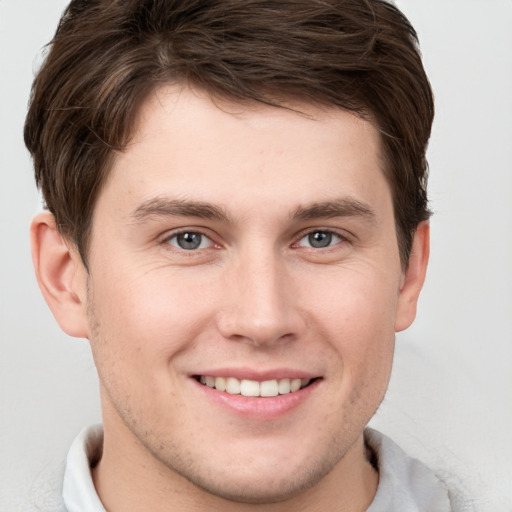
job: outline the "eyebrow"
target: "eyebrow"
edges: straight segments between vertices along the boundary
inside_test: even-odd
[[[303,220],[326,219],[340,217],[360,217],[364,218],[372,223],[376,221],[376,215],[373,209],[368,205],[360,201],[353,198],[343,198],[339,199],[315,203],[307,206],[299,206],[292,215],[292,219]]]
[[[210,203],[197,201],[156,197],[147,200],[140,204],[130,215],[136,223],[143,223],[153,217],[181,216],[186,217],[194,217],[230,223],[231,219],[224,209]],[[297,220],[304,220],[324,219],[340,217],[363,217],[373,223],[376,218],[374,210],[368,205],[358,200],[351,198],[343,198],[332,200],[314,203],[307,206],[300,206],[292,213],[291,218]]]
[[[186,217],[195,217],[203,219],[211,219],[221,221],[226,223],[230,221],[229,217],[224,210],[210,203],[205,202],[176,199],[172,199],[161,197],[155,197],[140,204],[130,215],[136,222],[142,223],[153,217],[181,216]]]

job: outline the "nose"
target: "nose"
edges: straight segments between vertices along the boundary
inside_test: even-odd
[[[224,285],[224,294],[226,298],[217,316],[218,329],[225,338],[260,346],[267,346],[289,342],[300,336],[305,328],[305,319],[298,305],[298,283],[296,278],[286,267],[279,256],[270,251],[266,252],[260,250],[251,252],[244,257],[240,257],[229,272],[229,278]]]

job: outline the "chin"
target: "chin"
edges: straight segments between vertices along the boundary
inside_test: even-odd
[[[279,479],[273,478],[268,478],[268,474],[263,478],[253,477],[250,481],[247,479],[233,479],[228,482],[224,481],[206,479],[202,480],[195,477],[192,483],[209,494],[223,499],[238,503],[251,504],[266,504],[282,502],[296,497],[308,489],[312,487],[321,479],[323,475],[314,475],[309,473],[302,476],[291,477]]]
[[[266,459],[258,464],[251,464],[249,460],[242,466],[235,466],[222,470],[212,467],[189,467],[188,474],[182,473],[184,477],[197,487],[216,497],[238,503],[253,504],[277,503],[292,499],[318,484],[335,466],[337,459],[332,452],[326,457],[295,464],[295,469],[283,465],[281,460]]]

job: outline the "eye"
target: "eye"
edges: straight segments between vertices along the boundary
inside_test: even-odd
[[[343,240],[342,237],[330,231],[322,230],[318,230],[309,233],[303,237],[301,239],[298,244],[300,246],[304,246],[313,248],[318,249],[327,248],[340,242]]]
[[[204,249],[212,246],[213,242],[209,238],[203,234],[199,232],[191,231],[182,231],[184,232],[177,233],[168,238],[166,242],[171,245],[180,249],[188,251],[192,251],[200,249]]]

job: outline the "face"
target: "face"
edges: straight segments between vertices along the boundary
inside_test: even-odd
[[[220,497],[251,502],[283,499],[320,482],[325,475],[347,471],[359,462],[362,431],[383,398],[391,369],[395,327],[409,321],[400,309],[404,279],[400,263],[390,190],[382,170],[378,133],[372,125],[347,112],[294,105],[301,112],[258,105],[242,106],[225,102],[213,102],[204,94],[184,88],[165,87],[154,93],[143,106],[133,140],[117,157],[95,208],[89,254],[89,273],[83,291],[87,298],[87,331],[100,378],[106,439],[158,471],[179,476]]]

